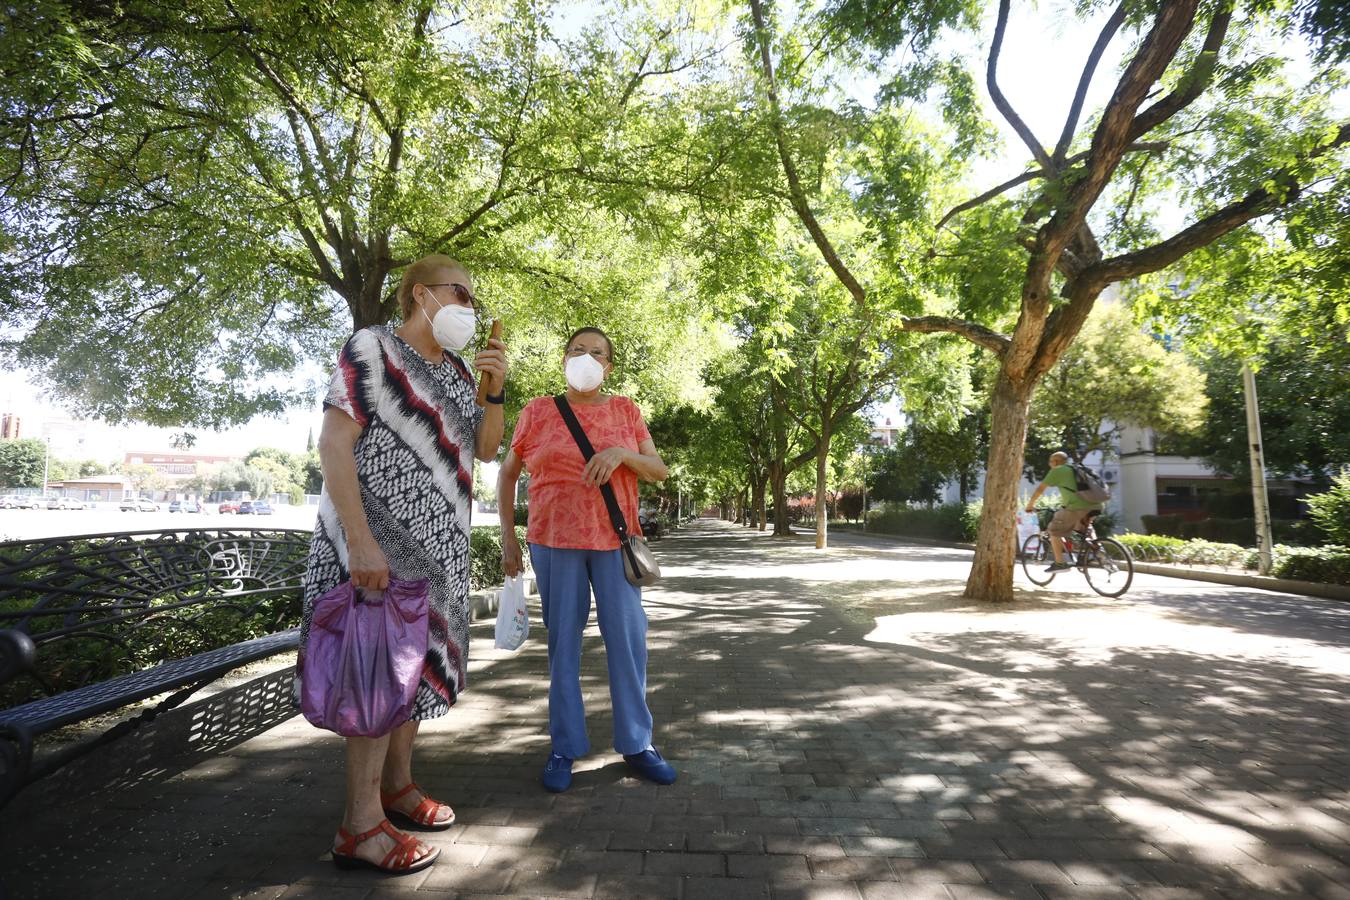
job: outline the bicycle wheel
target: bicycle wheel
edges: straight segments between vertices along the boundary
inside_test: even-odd
[[[1119,597],[1129,588],[1133,577],[1133,561],[1129,550],[1123,545],[1112,539],[1104,538],[1085,548],[1085,557],[1082,567],[1083,572],[1091,588],[1102,596],[1111,597]]]
[[[1039,586],[1049,585],[1057,573],[1048,573],[1043,570],[1054,561],[1053,552],[1049,543],[1050,538],[1043,532],[1027,538],[1021,549],[1021,558],[1023,570],[1029,580]]]

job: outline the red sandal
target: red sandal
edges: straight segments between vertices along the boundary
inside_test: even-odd
[[[437,860],[441,852],[440,848],[431,848],[431,852],[418,859],[419,847],[428,846],[413,836],[396,831],[388,819],[384,819],[374,828],[359,835],[352,835],[340,827],[336,835],[342,843],[331,851],[334,863],[341,869],[353,869],[368,868],[385,873],[399,875],[408,874],[425,869]],[[381,833],[390,837],[396,844],[378,864],[354,855],[358,845]]]
[[[456,819],[453,809],[446,804],[441,803],[423,794],[423,798],[411,813],[405,813],[392,807],[394,803],[414,790],[422,792],[416,783],[410,782],[406,787],[392,794],[381,793],[381,802],[385,812],[389,817],[416,827],[432,830],[443,830],[452,826]],[[441,809],[450,810],[450,818],[443,822],[437,821]]]

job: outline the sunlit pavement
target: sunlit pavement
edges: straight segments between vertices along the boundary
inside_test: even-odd
[[[526,647],[514,654],[491,650],[491,624],[475,624],[470,690],[451,714],[424,727],[417,780],[458,811],[458,825],[425,838],[444,850],[437,866],[397,880],[336,871],[325,854],[341,812],[342,742],[292,717],[264,731],[244,729],[236,709],[181,716],[184,734],[211,738],[177,757],[139,737],[17,800],[5,811],[0,870],[14,897],[462,897],[1143,898],[1350,897],[1350,604],[1143,575],[1124,598],[1104,601],[1071,572],[1045,591],[1024,583],[1015,605],[991,607],[959,599],[970,553],[842,535],[818,553],[807,536],[776,540],[729,524],[704,520],[656,544],[666,577],[645,595],[651,624],[650,696],[659,747],[682,773],[675,786],[658,787],[633,779],[612,749],[603,653],[595,626],[589,630],[584,681],[595,753],[577,763],[573,790],[549,795],[537,783],[546,753],[546,658],[537,608]],[[290,713],[261,688],[240,702],[279,722]]]

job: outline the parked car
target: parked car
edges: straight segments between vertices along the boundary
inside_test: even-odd
[[[199,513],[203,511],[201,506],[194,500],[184,500],[182,503],[182,511],[186,513]]]
[[[239,502],[228,500],[220,503],[217,511],[221,514],[235,514],[239,512]]]
[[[266,501],[254,501],[252,505],[253,513],[257,515],[272,515],[274,511],[273,507]]]
[[[160,509],[159,504],[148,498],[127,498],[120,501],[119,508],[122,511],[157,511]]]
[[[17,508],[22,508],[33,509],[42,508],[43,504],[42,498],[37,496],[29,496],[7,495],[0,498],[0,508],[10,509]]]
[[[81,510],[85,508],[84,502],[68,497],[54,497],[47,501],[46,508],[50,510]]]
[[[241,515],[254,513],[254,502],[246,500],[239,503],[236,512]]]

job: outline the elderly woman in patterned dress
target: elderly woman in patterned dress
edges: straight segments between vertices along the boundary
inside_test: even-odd
[[[472,363],[488,380],[487,406],[478,408],[473,374],[458,353],[473,335],[477,312],[472,282],[463,265],[436,254],[408,266],[398,291],[403,322],[399,327],[375,326],[355,332],[343,349],[329,386],[319,447],[325,483],[304,580],[304,634],[308,632],[314,599],[348,578],[358,587],[383,591],[391,577],[430,580],[429,645],[411,719],[386,737],[347,737],[345,813],[332,850],[335,864],[403,874],[431,866],[440,851],[391,826],[388,816],[422,829],[446,829],[456,820],[452,808],[427,796],[411,778],[411,752],[420,721],[445,715],[465,686],[468,655],[469,538],[474,458],[488,460],[496,457],[502,437],[504,384],[507,367],[504,344],[494,338]],[[303,678],[303,654],[297,668]]]

